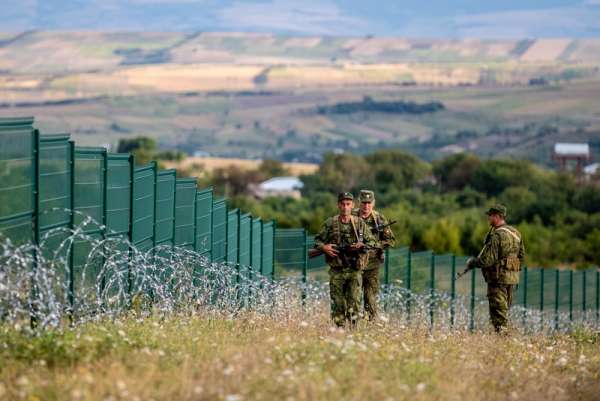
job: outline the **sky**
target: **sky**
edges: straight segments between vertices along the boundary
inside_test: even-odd
[[[579,38],[600,37],[600,0],[544,0],[540,1],[492,0],[388,0],[370,1],[346,0],[99,0],[0,0],[0,31],[50,30],[199,31],[269,32],[283,34],[304,35],[359,36],[365,35],[446,38],[509,38],[568,37]]]

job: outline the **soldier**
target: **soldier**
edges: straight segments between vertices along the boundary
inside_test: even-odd
[[[353,212],[368,224],[375,239],[379,241],[379,249],[370,251],[367,266],[362,273],[362,286],[363,290],[365,314],[370,321],[374,321],[378,315],[377,298],[380,287],[380,273],[379,269],[384,260],[384,248],[393,247],[395,243],[395,238],[388,221],[382,214],[374,210],[375,202],[374,192],[369,190],[361,190],[359,197],[361,203],[359,209]]]
[[[347,192],[338,194],[338,204],[339,214],[326,220],[321,230],[315,237],[315,248],[324,252],[326,260],[329,266],[331,310],[331,315],[335,324],[341,327],[348,321],[353,327],[358,319],[360,304],[360,294],[362,277],[361,270],[367,265],[368,255],[364,250],[365,246],[372,247],[377,244],[366,224],[359,217],[351,215],[353,204],[353,195]]]
[[[524,247],[521,235],[517,229],[506,224],[507,208],[499,204],[489,208],[487,213],[490,230],[486,236],[482,250],[476,258],[470,258],[467,262],[467,268],[481,268],[485,280],[488,286],[487,295],[489,303],[490,320],[496,331],[500,333],[505,332],[508,322],[509,309],[512,302],[513,288],[519,283],[519,273],[524,260]]]

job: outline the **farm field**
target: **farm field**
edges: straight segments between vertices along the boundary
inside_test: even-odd
[[[345,331],[332,328],[326,315],[293,314],[275,319],[264,315],[244,314],[235,318],[216,315],[174,316],[163,318],[134,318],[85,324],[71,329],[48,331],[32,338],[12,327],[0,327],[0,399],[15,400],[242,400],[282,399],[287,400],[479,400],[486,399],[533,400],[595,400],[599,391],[600,359],[598,334],[575,330],[569,334],[496,336],[485,332],[470,333],[461,331],[439,332],[417,327],[404,327],[392,321]]]
[[[600,107],[596,101],[600,92],[600,41],[595,39],[575,40],[422,40],[398,38],[306,37],[244,33],[211,33],[28,32],[0,37],[0,116],[34,115],[41,130],[59,132],[68,131],[80,145],[115,145],[120,138],[143,135],[158,138],[161,148],[182,150],[191,155],[200,150],[214,157],[254,159],[275,158],[285,161],[318,162],[325,151],[365,152],[384,147],[402,147],[428,160],[464,149],[485,156],[492,154],[528,158],[547,164],[550,146],[557,141],[589,142],[594,153],[599,155]],[[348,102],[359,102],[367,96],[376,101],[441,102],[446,108],[435,113],[415,114],[366,111],[347,114],[318,113],[318,107]]]

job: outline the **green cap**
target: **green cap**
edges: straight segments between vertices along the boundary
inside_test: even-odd
[[[491,206],[486,213],[488,215],[494,214],[498,214],[504,217],[506,217],[507,213],[507,209],[504,205],[500,204],[496,204],[496,205]]]
[[[372,202],[375,200],[375,196],[373,191],[369,190],[361,190],[359,196],[360,202]]]
[[[338,202],[344,200],[353,200],[354,198],[352,194],[353,193],[347,192],[342,192],[338,194]]]

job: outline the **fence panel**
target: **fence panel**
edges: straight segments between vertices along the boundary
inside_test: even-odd
[[[277,277],[301,277],[305,264],[306,257],[305,252],[305,233],[304,229],[277,229],[275,237],[275,272]]]
[[[36,174],[36,160],[35,149],[37,141],[37,132],[32,128],[33,118],[0,118],[0,233],[17,244],[33,240],[32,224],[36,210],[34,194]]]
[[[196,196],[196,237],[195,248],[197,252],[209,258],[211,257],[212,233],[212,216],[213,194],[212,188],[197,191]]]
[[[226,260],[227,224],[227,207],[224,199],[213,200],[212,215],[212,222],[213,226],[212,235],[212,260],[215,262],[221,262]]]
[[[132,223],[131,232],[132,242],[139,251],[146,251],[154,247],[155,202],[155,198],[156,166],[154,162],[148,165],[134,168],[133,178],[132,199]]]
[[[251,263],[251,251],[252,219],[251,215],[246,213],[240,216],[239,225],[239,258],[238,262],[240,266],[244,266],[246,268],[250,267]]]
[[[73,155],[72,144],[69,140],[69,135],[46,135],[39,136],[38,159],[39,163],[38,172],[39,193],[38,198],[38,222],[40,245],[45,256],[57,262],[68,255],[70,250],[65,241],[70,235],[72,200],[72,171],[73,167],[72,160]],[[64,259],[65,264],[69,263]]]
[[[107,180],[106,184],[107,188],[106,205],[106,237],[117,236],[127,237],[131,226],[130,220],[131,216],[131,159],[129,154],[107,154]]]
[[[102,148],[80,148],[76,147],[75,151],[73,200],[74,212],[73,224],[76,230],[80,230],[85,236],[73,242],[73,286],[76,292],[80,290],[90,291],[97,280],[98,270],[103,261],[102,256],[103,249],[95,248],[93,240],[98,241],[103,238],[105,217],[105,185],[106,163],[106,150]]]
[[[168,170],[158,170],[156,177],[156,200],[155,213],[156,217],[155,230],[155,246],[166,245],[174,245],[175,221],[175,206],[176,172],[173,168]]]
[[[251,266],[252,272],[261,273],[262,247],[262,221],[259,217],[252,220],[252,228],[251,237],[252,241],[251,252]]]
[[[176,186],[175,231],[175,244],[176,246],[192,250],[194,249],[195,239],[195,226],[196,220],[195,211],[196,207],[195,203],[196,199],[196,178],[187,178],[185,179],[177,179]]]
[[[237,265],[239,258],[239,220],[240,214],[238,208],[228,212],[227,232],[226,257],[226,262]]]
[[[263,223],[262,232],[262,256],[261,273],[266,277],[270,279],[274,278],[274,240],[276,231],[275,228],[275,223],[272,221],[267,223]]]

